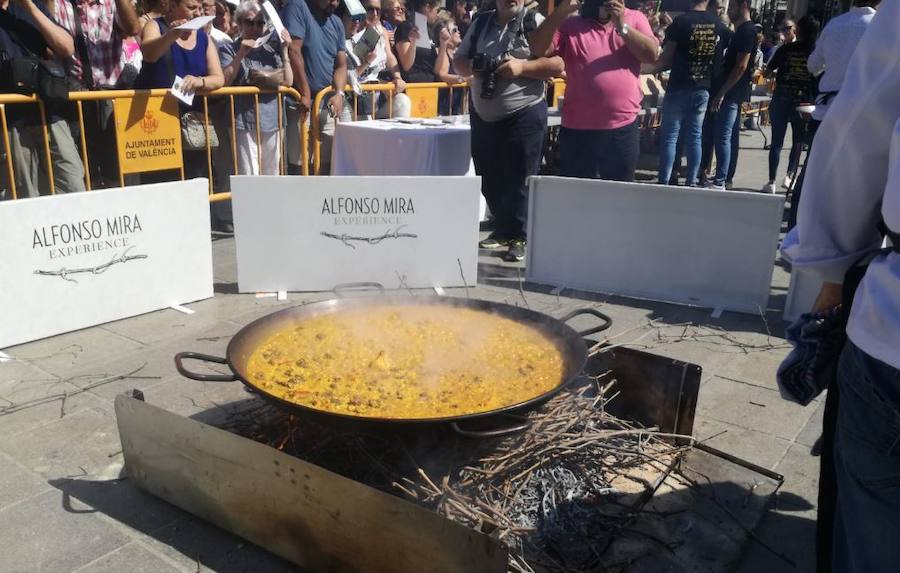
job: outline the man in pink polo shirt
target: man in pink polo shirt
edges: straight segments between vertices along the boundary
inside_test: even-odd
[[[536,56],[561,56],[565,62],[566,88],[560,135],[560,174],[565,176],[625,181],[633,181],[639,154],[639,127],[637,119],[642,97],[639,81],[641,63],[654,63],[658,57],[659,45],[644,14],[624,7],[622,0],[586,0],[582,6],[580,0],[564,0],[534,33],[531,43],[532,53]],[[580,16],[571,17],[580,8]]]

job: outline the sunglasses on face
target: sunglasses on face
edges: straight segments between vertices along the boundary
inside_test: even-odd
[[[450,27],[452,28],[448,28],[448,31],[451,35],[459,32],[458,28],[454,27]]]
[[[366,6],[365,9],[367,13],[373,13],[380,12],[382,8],[375,6]]]
[[[242,22],[246,25],[251,26],[249,25],[256,26],[262,26],[265,24],[265,20],[262,18],[258,18],[256,19],[246,19]]]
[[[396,12],[404,13],[406,12],[406,8],[402,6],[394,6],[393,11]]]

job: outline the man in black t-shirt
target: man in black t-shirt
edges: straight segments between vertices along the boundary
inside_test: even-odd
[[[679,134],[683,131],[682,139],[688,162],[686,185],[695,186],[700,165],[702,125],[708,102],[716,62],[717,46],[719,37],[718,28],[721,24],[718,18],[707,12],[707,0],[693,0],[691,9],[675,19],[667,29],[663,51],[657,69],[672,68],[663,105],[663,115],[660,135],[659,184],[665,184],[669,182],[676,155]]]
[[[395,49],[400,67],[403,80],[408,83],[428,83],[437,81],[434,70],[437,59],[437,51],[429,37],[429,31],[437,19],[438,11],[438,5],[437,0],[415,0],[416,13],[409,16],[406,21],[399,24],[394,33]],[[422,15],[427,23],[427,29],[422,29],[416,25],[416,20],[422,21]],[[428,43],[428,47],[423,46]]]
[[[808,15],[801,19],[795,27],[797,37],[796,41],[781,46],[775,53],[769,62],[766,72],[767,77],[776,76],[776,87],[769,108],[771,121],[772,137],[769,153],[769,175],[768,182],[763,188],[763,192],[776,193],[775,183],[781,153],[788,125],[792,128],[792,146],[784,186],[789,188],[796,174],[800,161],[800,155],[806,132],[806,126],[797,109],[801,103],[813,103],[815,92],[815,81],[807,66],[808,59],[814,49],[820,26],[817,19]]]
[[[731,41],[724,55],[724,81],[710,104],[710,109],[716,113],[714,137],[717,164],[715,177],[711,185],[713,188],[724,189],[728,174],[732,151],[732,136],[736,121],[740,114],[741,105],[750,100],[753,69],[753,57],[756,53],[758,41],[757,34],[754,24],[750,19],[750,0],[731,0],[728,7],[728,15],[735,28]]]

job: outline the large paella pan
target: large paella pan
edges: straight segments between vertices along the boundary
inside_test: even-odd
[[[451,422],[472,419],[523,411],[546,401],[581,373],[588,355],[583,337],[607,329],[611,324],[609,317],[591,308],[575,311],[561,319],[516,306],[479,300],[438,297],[383,296],[329,300],[279,311],[255,321],[240,330],[230,341],[225,358],[185,352],[174,357],[178,371],[189,378],[207,381],[239,380],[266,398],[300,414],[391,424]],[[182,361],[190,358],[229,365],[232,374],[200,374],[187,370]],[[591,314],[603,322],[598,326],[580,333],[564,323],[580,314]]]

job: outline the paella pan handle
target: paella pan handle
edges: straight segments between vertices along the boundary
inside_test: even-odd
[[[379,291],[382,295],[386,289],[381,283],[375,282],[354,282],[350,283],[343,283],[334,286],[332,290],[340,299],[345,291],[358,290],[370,290],[374,289]]]
[[[450,425],[454,432],[461,436],[469,438],[489,438],[506,436],[526,430],[532,426],[532,421],[525,416],[513,414],[503,414],[503,417],[509,418],[518,422],[516,425],[489,430],[469,430],[461,428],[458,422],[452,422]]]
[[[183,364],[183,359],[191,359],[220,364],[228,364],[228,361],[224,358],[199,353],[189,352],[183,352],[176,354],[174,359],[176,368],[179,373],[187,378],[199,381],[224,382],[236,381],[239,378],[234,374],[202,374],[193,372],[185,368]]]
[[[604,324],[578,332],[579,336],[584,337],[601,332],[608,329],[612,324],[612,318],[605,314],[592,308],[576,309],[560,319],[561,322],[567,322],[577,316],[588,314],[593,316],[602,320]]]

